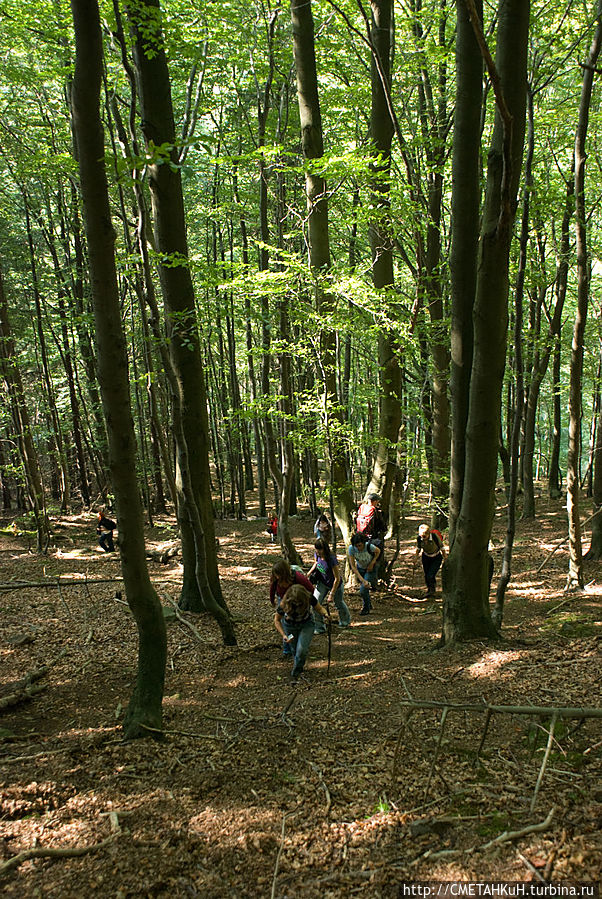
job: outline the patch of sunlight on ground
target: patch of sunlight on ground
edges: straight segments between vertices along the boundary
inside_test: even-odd
[[[466,670],[469,676],[476,678],[485,677],[491,677],[495,674],[507,663],[519,660],[522,656],[521,652],[517,651],[493,651],[488,653],[480,660],[467,667]]]

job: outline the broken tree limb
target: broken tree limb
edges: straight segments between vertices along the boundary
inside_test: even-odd
[[[534,705],[522,706],[498,705],[483,703],[454,703],[443,700],[421,700],[412,698],[399,700],[398,705],[406,708],[423,709],[441,709],[446,708],[451,711],[471,711],[485,713],[490,709],[492,713],[505,714],[541,716],[550,717],[554,714],[559,718],[602,718],[602,708],[586,707],[532,706]]]
[[[443,739],[445,725],[449,709],[446,705],[442,711],[440,723],[440,731],[438,741],[433,756],[431,765],[423,798],[423,802],[426,801],[436,764],[439,754]]]
[[[122,582],[124,578],[118,577],[111,578],[86,579],[64,578],[57,578],[53,580],[34,581],[34,582],[19,581],[0,583],[0,592],[10,592],[16,590],[40,588],[58,588],[59,590],[64,587],[75,588],[83,587],[87,589],[89,585]]]
[[[36,682],[46,675],[49,670],[66,654],[67,650],[63,649],[59,654],[54,661],[30,672],[20,681],[13,687],[12,692],[0,697],[0,711],[18,704],[29,699],[34,695],[42,691],[45,687],[40,685],[34,686]]]
[[[332,804],[332,800],[330,792],[324,780],[322,770],[314,763],[310,761],[310,767],[314,770],[323,789],[325,793],[326,797],[326,808],[324,814],[324,818],[328,818],[331,808]]]
[[[19,690],[0,698],[0,712],[26,701],[46,689],[46,685],[27,685]]]
[[[544,755],[536,783],[533,796],[530,807],[530,812],[532,813],[534,809],[537,797],[543,778],[553,743],[555,729],[558,718],[557,714],[554,712],[551,719],[550,727],[546,749]]]
[[[569,535],[567,535],[551,550],[534,573],[539,574],[551,557],[555,554],[557,550],[569,540]],[[602,510],[602,508],[595,512],[580,525],[583,527],[593,520]]]
[[[85,846],[66,848],[45,848],[38,847],[22,851],[6,861],[0,864],[0,877],[16,868],[24,862],[31,859],[38,858],[63,858],[80,857],[91,852],[93,852],[105,847],[114,840],[117,834],[112,834],[111,836],[97,844]]]
[[[501,843],[510,842],[517,840],[528,834],[546,831],[550,825],[556,812],[556,807],[553,806],[545,820],[539,823],[527,826],[517,831],[505,831],[497,837],[480,847],[478,851],[483,851]]]

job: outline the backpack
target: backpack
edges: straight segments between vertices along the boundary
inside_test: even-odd
[[[431,535],[435,538],[434,542],[437,544],[439,549],[442,549],[444,542],[442,533],[438,529],[432,528],[431,531]]]
[[[372,532],[372,525],[377,509],[369,502],[360,504],[357,514],[356,521],[356,532],[369,536]]]

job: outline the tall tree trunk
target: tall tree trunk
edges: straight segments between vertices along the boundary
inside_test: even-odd
[[[59,479],[60,507],[62,512],[66,512],[70,507],[71,497],[70,482],[67,458],[60,418],[57,406],[54,388],[51,377],[46,340],[42,317],[42,310],[35,252],[29,207],[29,200],[24,190],[23,196],[26,218],[26,223],[32,278],[33,295],[36,313],[36,327],[40,349],[40,354],[48,404],[56,448]]]
[[[561,340],[559,335],[553,349],[553,394],[552,398],[553,408],[553,424],[552,443],[548,481],[548,492],[551,499],[560,499],[562,492],[562,476],[560,468],[561,437],[562,427],[562,414],[560,393],[561,389]]]
[[[373,159],[370,167],[372,175],[371,185],[372,219],[370,225],[370,237],[373,285],[382,295],[380,302],[384,308],[392,312],[395,307],[392,296],[394,283],[393,256],[390,215],[391,163],[391,148],[394,129],[388,105],[388,94],[383,85],[383,79],[390,90],[390,75],[392,32],[392,0],[374,0],[372,5],[371,40],[372,47],[371,66],[371,112],[370,125]],[[399,361],[400,348],[392,327],[384,327],[378,334],[379,392],[379,433],[371,479],[365,495],[376,493],[381,495],[383,509],[388,512],[396,468],[396,443],[401,423],[401,369]]]
[[[594,561],[602,559],[602,404],[599,404],[595,430],[595,436],[593,456],[591,464],[592,470],[592,496],[594,516],[592,522],[592,528],[590,546],[583,559]],[[599,374],[602,367],[602,344],[600,350]],[[600,395],[600,388],[598,384],[598,398]]]
[[[577,305],[575,317],[571,352],[569,398],[569,427],[567,461],[567,504],[569,543],[569,566],[566,589],[583,588],[583,580],[580,510],[580,437],[582,402],[581,396],[585,329],[589,302],[590,280],[590,263],[588,258],[585,195],[586,143],[594,76],[602,43],[602,4],[599,0],[596,9],[596,28],[587,63],[583,67],[583,78],[575,145],[575,205],[577,284]]]
[[[562,316],[566,294],[571,250],[570,243],[570,224],[574,209],[574,170],[573,177],[567,181],[565,208],[562,221],[558,268],[555,283],[555,305],[546,340],[541,350],[536,352],[527,397],[527,404],[525,418],[523,475],[524,498],[523,503],[523,518],[531,518],[535,516],[533,458],[535,447],[535,427],[538,401],[541,386],[549,365],[549,360],[559,341],[562,324]]]
[[[457,78],[452,167],[452,220],[455,225],[452,234],[450,265],[452,302],[451,317],[451,355],[450,388],[453,411],[452,417],[449,514],[449,544],[453,545],[464,487],[469,390],[473,353],[473,327],[472,318],[476,289],[479,233],[482,87],[483,77],[483,61],[465,2],[458,2],[457,9],[456,64]],[[482,1],[476,0],[474,6],[482,22]]]
[[[50,534],[50,529],[46,510],[43,484],[39,460],[32,433],[29,414],[10,323],[8,301],[5,293],[3,275],[0,266],[0,361],[2,372],[10,402],[16,437],[24,470],[27,493],[36,528],[37,552],[45,552]]]
[[[497,632],[491,618],[489,603],[489,544],[494,514],[501,398],[506,358],[509,258],[522,156],[525,122],[528,31],[530,10],[528,0],[502,0],[499,7],[496,72],[490,62],[491,75],[496,81],[496,117],[488,163],[488,175],[479,254],[479,262],[473,318],[474,344],[470,384],[463,493],[454,539],[445,568],[444,588],[443,637],[446,643],[477,637],[495,637]]]
[[[514,347],[515,404],[509,453],[510,472],[507,488],[507,527],[501,571],[497,587],[495,608],[492,617],[496,627],[501,628],[506,590],[511,577],[512,554],[516,527],[516,503],[518,484],[518,472],[519,450],[524,410],[524,372],[522,343],[523,337],[523,309],[525,280],[529,239],[530,213],[530,205],[532,185],[532,168],[534,145],[533,97],[529,87],[528,92],[528,131],[519,251],[519,260],[515,292]]]
[[[188,261],[188,250],[180,168],[175,143],[175,128],[169,75],[163,41],[159,0],[141,0],[128,12],[135,39],[134,53],[139,82],[142,128],[151,160],[147,166],[150,186],[161,285],[167,320],[171,358],[182,393],[183,434],[187,447],[178,446],[180,469],[183,464],[183,454],[187,456],[192,484],[192,496],[188,498],[197,505],[203,532],[201,554],[207,566],[206,575],[201,579],[209,586],[210,595],[202,596],[197,575],[199,561],[191,519],[195,514],[179,502],[179,521],[181,529],[184,570],[181,605],[189,610],[213,609],[218,605],[228,613],[219,582],[209,470],[209,432],[205,375],[201,360],[193,284]],[[167,147],[168,161],[155,148]],[[220,615],[218,619],[223,631],[224,618]]]
[[[325,403],[329,408],[329,415],[344,427],[344,419],[338,401],[336,379],[336,345],[335,332],[329,324],[335,313],[333,298],[322,286],[322,278],[330,266],[328,210],[326,183],[315,162],[323,157],[323,139],[314,44],[314,26],[311,3],[306,0],[291,0],[294,51],[303,156],[306,162],[305,179],[308,212],[307,227],[307,241],[310,267],[315,285],[317,315],[320,321],[329,325],[321,330],[321,358],[325,387]],[[332,433],[330,465],[334,512],[346,546],[349,542],[351,531],[351,516],[354,504],[352,488],[347,476],[348,468],[347,453],[337,427]]]
[[[82,198],[84,205],[98,360],[98,375],[109,440],[109,464],[116,501],[120,535],[120,561],[128,603],[138,626],[139,643],[138,670],[135,688],[125,716],[124,726],[127,738],[149,735],[148,727],[161,729],[162,703],[166,657],[166,630],[160,602],[150,582],[146,560],[142,510],[136,478],[136,449],[130,398],[126,343],[122,327],[114,249],[115,234],[112,224],[104,159],[105,155],[103,127],[100,116],[99,101],[103,65],[100,21],[97,0],[71,0],[76,42],[76,62],[72,97],[74,130],[77,141]]]
[[[441,528],[446,527],[448,522],[450,445],[451,438],[448,391],[450,372],[449,338],[446,321],[441,251],[442,246],[441,229],[444,184],[443,171],[445,165],[447,125],[447,101],[446,6],[442,2],[439,12],[439,45],[441,52],[436,90],[432,86],[428,68],[424,59],[418,87],[418,98],[427,166],[426,219],[426,241],[420,236],[418,243],[418,292],[420,305],[427,304],[431,325],[429,346],[432,363],[431,373],[432,393],[430,400],[431,415],[430,442],[431,479],[433,504],[432,525]],[[423,57],[424,38],[421,20],[422,3],[417,0],[414,11],[414,33],[420,56]]]

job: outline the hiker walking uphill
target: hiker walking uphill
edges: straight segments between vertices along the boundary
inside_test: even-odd
[[[371,493],[367,501],[360,504],[356,516],[356,533],[362,535],[374,546],[379,547],[379,560],[376,567],[374,587],[380,578],[384,580],[385,576],[385,537],[387,526],[385,518],[380,507],[380,495]]]
[[[366,502],[360,504],[356,517],[356,530],[358,534],[361,534],[372,543],[382,548],[386,531],[386,522],[380,506],[380,497],[376,494],[371,494]]]
[[[284,559],[280,559],[273,565],[271,574],[269,600],[272,606],[276,608],[279,607],[286,593],[291,586],[300,585],[309,592],[312,593],[314,589],[313,585],[309,580],[304,573],[296,568],[292,569],[289,563]],[[286,640],[283,643],[283,656],[290,657],[293,653],[290,644]]]
[[[268,517],[266,531],[270,536],[271,542],[275,544],[278,531],[278,520],[276,515],[273,511]]]
[[[341,629],[349,626],[351,618],[349,610],[343,598],[344,589],[337,557],[331,551],[328,543],[320,537],[315,543],[315,560],[314,564],[308,573],[308,578],[316,587],[315,591],[319,600],[320,604],[324,605],[329,602],[333,601],[338,613],[339,620],[338,625]],[[325,629],[323,617],[316,611],[316,624],[315,633],[323,633]]]
[[[102,548],[104,552],[115,552],[113,533],[117,526],[116,522],[108,518],[105,514],[104,508],[98,512],[98,518],[96,531],[98,536],[98,545]]]
[[[357,533],[352,538],[351,545],[348,549],[348,557],[352,571],[360,585],[359,593],[362,600],[362,608],[359,614],[363,616],[370,613],[372,606],[370,595],[370,589],[376,585],[376,572],[375,567],[381,553],[380,548],[367,540],[363,534]]]
[[[298,583],[289,588],[276,609],[274,617],[274,625],[284,641],[290,648],[294,661],[291,677],[292,684],[297,683],[304,669],[306,660],[314,633],[314,610],[320,614],[327,615],[327,610],[320,604],[315,596]]]
[[[416,559],[420,554],[424,573],[425,582],[427,589],[427,596],[434,596],[436,589],[436,576],[445,558],[445,551],[442,534],[437,530],[425,524],[419,526],[417,542]]]
[[[331,523],[327,516],[324,514],[320,514],[314,525],[314,536],[316,539],[321,538],[325,540],[329,546],[333,546],[333,531]]]

